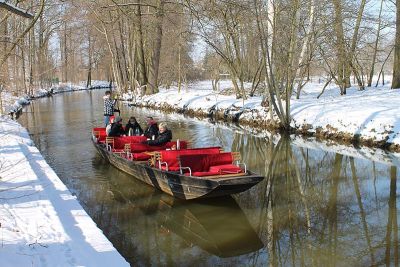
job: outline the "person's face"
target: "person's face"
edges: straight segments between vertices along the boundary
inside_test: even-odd
[[[137,121],[134,119],[130,119],[130,123],[133,124]]]
[[[166,132],[165,131],[166,129],[164,127],[160,127],[159,129],[160,133]]]

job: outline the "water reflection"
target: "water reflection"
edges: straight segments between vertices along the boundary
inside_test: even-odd
[[[348,156],[304,149],[292,146],[289,140],[282,138],[275,144],[269,144],[273,148],[265,158],[266,176],[264,184],[255,188],[251,192],[243,193],[235,197],[240,205],[249,209],[260,207],[257,212],[252,211],[250,216],[258,227],[259,235],[267,246],[269,258],[267,262],[274,266],[318,266],[393,265],[398,266],[398,248],[397,199],[396,195],[397,167],[374,164]],[[249,205],[256,195],[264,199],[257,199],[255,206]],[[268,151],[265,147],[259,147],[258,151]]]
[[[187,139],[195,146],[219,145],[228,151],[239,151],[249,168],[264,175],[266,179],[248,191],[224,200],[212,200],[208,202],[178,202],[125,174],[102,161],[89,141],[90,128],[102,122],[102,90],[61,95],[48,99],[39,100],[27,108],[33,112],[21,116],[20,122],[30,130],[36,143],[50,164],[121,253],[135,266],[163,265],[174,266],[200,265],[205,266],[363,266],[381,265],[399,266],[398,205],[397,166],[356,158],[349,153],[339,154],[295,145],[288,137],[256,137],[245,132],[231,129],[222,124],[194,120],[180,116],[141,109],[131,109],[121,107],[124,120],[134,114],[142,124],[149,115],[169,122],[173,130],[174,138]]]

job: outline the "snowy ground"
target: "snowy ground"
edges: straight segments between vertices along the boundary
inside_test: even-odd
[[[36,147],[32,143],[26,130],[17,123],[4,116],[0,118],[0,249],[0,266],[130,266],[107,239],[71,193],[45,161]]]
[[[307,84],[298,100],[293,97],[291,106],[292,126],[297,129],[306,128],[308,132],[315,133],[318,128],[322,132],[332,134],[345,134],[375,141],[385,141],[389,143],[400,145],[400,110],[399,106],[400,100],[400,90],[391,90],[389,82],[384,86],[374,87],[361,91],[354,87],[348,89],[346,95],[340,96],[338,87],[332,83],[321,97],[317,99],[324,84],[322,80],[319,84],[316,78],[315,81]],[[227,93],[227,89],[232,88],[231,81],[221,81],[219,92],[213,91],[211,81],[202,81],[182,88],[180,93],[175,86],[168,89],[161,89],[159,93],[154,95],[135,98],[133,94],[125,94],[124,99],[131,99],[134,104],[148,107],[173,109],[178,111],[189,110],[205,115],[213,111],[228,114],[240,114],[239,121],[253,124],[266,125],[269,118],[268,110],[261,106],[261,97],[252,97],[245,101],[236,99],[234,95]]]

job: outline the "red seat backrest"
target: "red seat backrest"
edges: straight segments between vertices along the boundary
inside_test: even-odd
[[[124,136],[120,137],[114,137],[114,149],[124,149],[125,144],[131,144],[131,148],[132,146],[133,145],[140,144],[141,142],[146,141],[147,138],[144,136]]]
[[[105,134],[106,128],[104,127],[95,127],[97,128],[93,128],[92,131],[92,132],[96,131],[100,132],[104,132]]]
[[[104,141],[106,137],[106,128],[102,127],[96,127],[98,128],[93,128],[92,130],[92,134],[97,138],[97,142]]]
[[[179,160],[182,167],[190,167],[192,172],[208,172],[211,166],[214,166],[228,164],[232,164],[233,160],[232,152],[224,152],[217,154],[183,154],[179,156]]]
[[[219,154],[220,152],[220,147],[210,147],[208,148],[196,148],[192,149],[172,150],[168,150],[160,151],[161,157],[161,161],[163,162],[167,162],[169,168],[170,167],[179,167],[179,163],[178,158],[179,155],[185,155],[192,154],[190,155],[197,154]]]

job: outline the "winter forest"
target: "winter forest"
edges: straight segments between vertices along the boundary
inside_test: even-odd
[[[155,94],[161,86],[168,88],[174,83],[180,88],[193,81],[202,80],[212,80],[215,86],[220,79],[230,79],[237,99],[258,95],[263,97],[262,105],[272,107],[283,127],[288,127],[290,123],[290,97],[302,98],[302,88],[313,79],[319,79],[322,92],[329,83],[339,86],[337,97],[346,94],[346,89],[354,85],[360,90],[383,83],[388,76],[393,77],[392,88],[400,88],[400,21],[395,21],[400,11],[400,3],[387,0],[289,0],[285,1],[267,0],[199,1],[185,0],[181,1],[107,0],[95,1],[28,0],[0,1],[0,85],[2,91],[8,91],[15,95],[32,94],[36,88],[49,88],[55,83],[85,81],[89,87],[91,80],[106,80],[116,85],[121,92],[132,90],[142,95]],[[251,87],[245,87],[244,83],[251,83]]]
[[[400,99],[400,0],[0,0],[0,266],[328,266],[400,266],[399,231]]]

